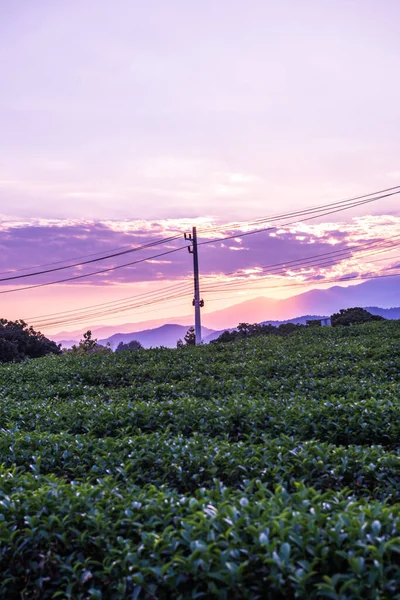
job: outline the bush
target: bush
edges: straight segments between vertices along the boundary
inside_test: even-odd
[[[186,350],[160,349],[115,353],[79,352],[0,366],[0,599],[11,600],[60,598],[118,600],[214,599],[373,600],[397,598],[400,587],[400,404],[400,322],[370,322],[360,327],[301,327],[295,335],[245,335],[234,344],[207,345]]]
[[[231,331],[225,331],[216,339],[211,342],[213,344],[219,344],[249,338],[263,336],[283,336],[290,335],[305,327],[301,325],[292,323],[283,323],[276,327],[270,324],[259,324],[239,323],[236,329]]]
[[[103,346],[97,343],[97,339],[92,339],[92,334],[89,329],[83,336],[78,346],[74,344],[69,350],[66,350],[66,352],[70,352],[73,354],[108,354],[112,353],[112,351],[108,344],[107,346]]]
[[[4,319],[0,319],[0,362],[18,362],[28,358],[37,358],[42,357],[48,354],[61,354],[60,346],[47,338],[41,333],[28,326],[23,320],[11,321]]]
[[[381,316],[377,315],[373,315],[364,309],[359,307],[354,307],[356,308],[341,309],[339,313],[336,313],[331,316],[331,324],[333,327],[340,326],[349,326],[349,325],[365,323],[375,321],[381,321],[386,320]]]
[[[1,487],[6,495],[0,502],[0,533],[2,542],[0,595],[8,600],[18,600],[22,597],[45,600],[58,597],[85,600],[89,598],[181,599],[210,598],[221,599],[267,598],[284,600],[298,598],[313,600],[324,598],[395,598],[400,584],[400,537],[400,508],[375,502],[355,501],[344,493],[328,492],[321,494],[300,484],[292,495],[280,485],[272,492],[256,481],[235,492],[216,482],[214,490],[199,489],[190,497],[169,489],[150,486],[142,488],[131,484],[120,486],[111,478],[103,479],[101,487],[78,482],[68,484],[50,477],[14,474],[15,486],[12,490],[6,473],[2,475]]]
[[[137,350],[144,349],[143,348],[142,344],[138,341],[137,340],[133,340],[127,343],[120,342],[116,349],[116,352],[126,351],[131,350],[135,351]]]

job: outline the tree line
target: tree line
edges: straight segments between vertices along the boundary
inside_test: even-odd
[[[39,358],[49,354],[59,355],[63,353],[81,354],[104,353],[112,353],[111,347],[98,344],[97,339],[93,338],[90,330],[85,333],[81,341],[67,350],[62,349],[60,345],[49,339],[22,320],[12,321],[5,319],[0,319],[0,362],[18,362],[31,358]],[[306,327],[318,327],[322,325],[321,320],[311,320],[305,325],[286,323],[275,326],[268,324],[257,324],[241,323],[232,331],[226,330],[215,340],[210,343],[216,344],[230,342],[245,338],[263,335],[276,335],[283,336],[290,335]],[[359,307],[343,309],[331,316],[331,323],[332,327],[341,326],[350,326],[356,324],[384,320],[382,316],[373,315],[364,309]],[[127,343],[120,342],[115,352],[130,351],[136,351],[143,348],[138,340],[133,340]],[[178,340],[177,347],[190,346],[195,346],[195,332],[192,326],[187,332],[183,340]]]
[[[241,323],[232,331],[226,330],[216,339],[210,343],[215,344],[230,342],[249,337],[253,337],[265,335],[271,335],[286,336],[294,333],[307,327],[322,327],[322,319],[314,319],[306,321],[306,325],[291,323],[283,323],[278,326],[267,324],[257,324]],[[354,308],[342,309],[337,313],[332,314],[330,318],[330,323],[332,327],[343,326],[349,326],[374,321],[381,321],[385,320],[382,316],[374,315],[359,306]]]

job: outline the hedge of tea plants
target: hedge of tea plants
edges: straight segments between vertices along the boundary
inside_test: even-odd
[[[309,328],[284,338],[262,337],[225,344],[192,348],[142,350],[105,355],[59,355],[0,367],[0,598],[15,600],[36,598],[107,599],[271,598],[282,599],[388,599],[400,597],[400,322],[383,322],[344,328]]]

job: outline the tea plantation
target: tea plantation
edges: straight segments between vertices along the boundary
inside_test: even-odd
[[[0,366],[0,598],[13,599],[225,599],[400,599],[400,322],[383,322],[350,327],[304,329],[287,338],[267,336],[237,342],[195,348],[143,350],[106,355],[62,355]]]

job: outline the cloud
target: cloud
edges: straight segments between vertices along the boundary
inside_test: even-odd
[[[5,169],[0,179],[0,204],[8,214],[52,216],[61,219],[71,216],[83,218],[95,214],[98,219],[107,218],[112,205],[114,218],[132,214],[132,210],[149,218],[154,214],[160,217],[203,212],[216,214],[219,205],[230,200],[230,212],[246,198],[247,203],[254,203],[263,192],[263,179],[250,172],[223,169],[220,163],[197,158],[187,158],[180,156],[165,156],[142,158],[128,155],[116,163],[97,164],[98,171],[95,176],[90,176],[93,165],[89,162],[87,170],[61,159],[39,158],[24,166],[23,175],[19,168]],[[194,207],[191,212],[187,207]]]
[[[184,219],[152,221],[136,220],[93,222],[89,221],[36,219],[29,221],[3,221],[0,225],[0,269],[2,278],[24,275],[36,270],[58,269],[71,263],[91,260],[121,250],[129,249],[190,230],[192,223],[196,224],[199,230],[199,258],[202,281],[205,286],[213,282],[230,281],[262,281],[266,279],[313,281],[366,273],[381,273],[390,268],[395,259],[397,265],[400,251],[400,217],[383,215],[356,218],[347,223],[300,224],[245,236],[248,227],[211,231],[217,224],[210,219],[188,220]],[[87,278],[78,279],[78,283],[100,286],[136,282],[149,282],[159,280],[174,281],[192,277],[192,260],[186,249],[188,243],[182,235],[176,239],[160,245],[101,261],[0,283],[4,289],[21,285],[41,284],[87,274]],[[234,239],[225,241],[221,240],[226,234],[234,235]],[[179,248],[182,250],[164,256],[158,256]],[[90,275],[111,268],[108,272]],[[394,248],[386,253],[390,243]],[[395,243],[399,248],[397,256]],[[128,264],[147,259],[136,264]]]

